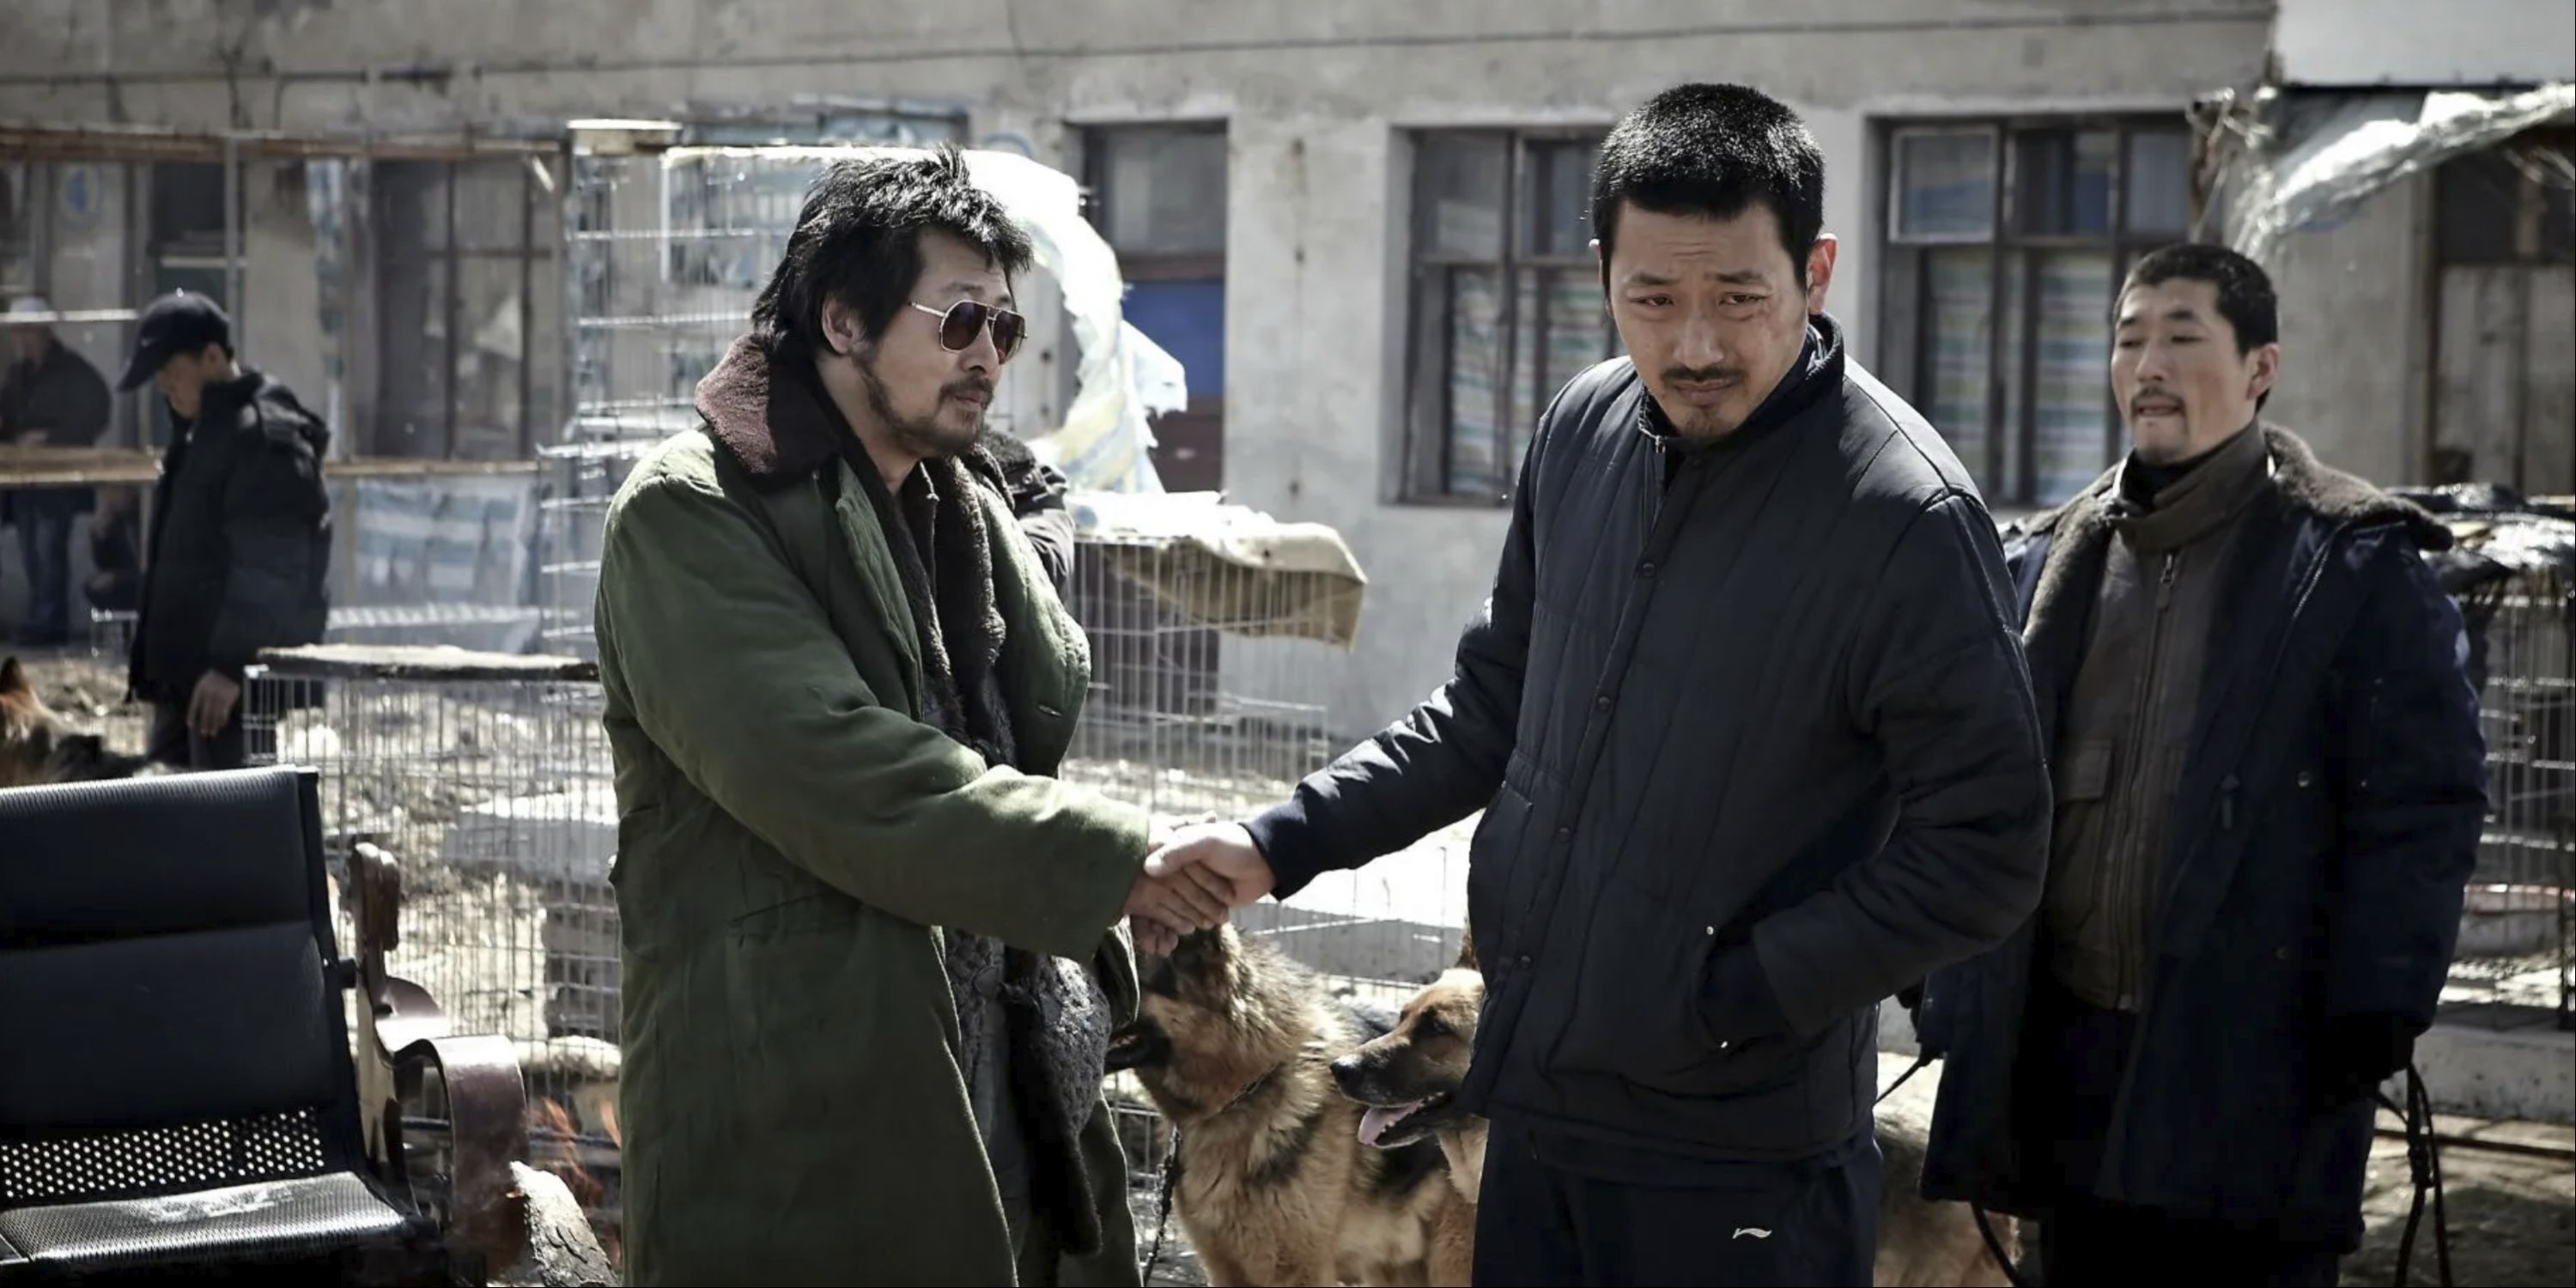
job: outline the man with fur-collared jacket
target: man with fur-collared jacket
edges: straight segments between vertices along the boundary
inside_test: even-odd
[[[2054,805],[2048,882],[2039,911],[2001,947],[1932,975],[1916,1018],[1928,1049],[1947,1053],[1925,1171],[1925,1193],[2039,1220],[2040,1266],[2048,1283],[2232,1281],[2332,1285],[2339,1256],[2357,1245],[2376,1086],[2406,1065],[2444,984],[2484,815],[2483,749],[2461,618],[2421,555],[2450,545],[2450,532],[2416,507],[2319,463],[2299,438],[2257,416],[2281,365],[2274,290],[2257,264],[2217,246],[2179,245],[2150,254],[2132,270],[2115,307],[2112,380],[2135,450],[2067,505],[2024,524],[2006,540],[2030,672],[2050,747]]]

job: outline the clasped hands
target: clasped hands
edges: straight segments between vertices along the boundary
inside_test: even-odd
[[[1234,908],[1249,905],[1270,891],[1276,879],[1246,829],[1237,823],[1205,821],[1156,835],[1124,908],[1141,955],[1168,956],[1183,935],[1225,924]]]

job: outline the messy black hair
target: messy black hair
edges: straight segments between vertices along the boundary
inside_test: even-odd
[[[1601,245],[1605,291],[1621,202],[1660,214],[1734,219],[1757,202],[1772,210],[1799,283],[1805,285],[1808,254],[1823,227],[1824,170],[1821,152],[1804,123],[1789,108],[1755,89],[1739,85],[1692,83],[1663,91],[1628,113],[1605,139],[1593,183],[1592,223]]]
[[[940,229],[977,247],[1009,277],[1025,271],[1032,259],[1031,242],[994,197],[971,180],[962,153],[951,144],[917,154],[837,162],[813,182],[782,258],[753,306],[752,333],[780,358],[805,358],[823,349],[822,319],[824,303],[835,298],[856,312],[866,339],[879,338],[906,304],[921,272],[920,236],[925,230]]]
[[[2279,339],[2277,295],[2270,277],[2258,263],[2227,247],[2206,243],[2177,243],[2151,251],[2130,269],[2112,308],[2135,287],[2159,285],[2174,280],[2205,282],[2214,287],[2218,312],[2231,325],[2240,357]]]

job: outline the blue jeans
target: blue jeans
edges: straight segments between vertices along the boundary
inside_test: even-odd
[[[21,489],[11,497],[10,512],[18,532],[21,560],[29,582],[27,614],[16,635],[19,643],[38,646],[60,645],[69,639],[70,574],[69,555],[71,528],[85,498],[75,489]]]

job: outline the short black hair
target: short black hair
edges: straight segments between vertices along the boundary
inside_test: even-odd
[[[822,313],[826,300],[837,299],[856,311],[866,338],[877,339],[907,303],[921,272],[920,235],[931,228],[947,232],[977,247],[1009,277],[1023,272],[1033,259],[1030,240],[991,193],[973,184],[962,153],[952,144],[917,154],[836,162],[813,181],[782,258],[753,306],[753,334],[780,357],[806,357],[822,348]]]
[[[2119,303],[2134,287],[2159,285],[2172,280],[2207,282],[2215,289],[2217,310],[2234,331],[2240,357],[2263,345],[2277,342],[2279,333],[2277,295],[2267,272],[2255,261],[2223,245],[2189,242],[2164,246],[2147,254],[2130,270],[2113,304],[2115,325]]]
[[[1592,222],[1601,246],[1605,289],[1621,202],[1661,214],[1733,219],[1758,202],[1773,211],[1799,283],[1805,284],[1808,253],[1823,227],[1824,171],[1822,153],[1802,120],[1783,104],[1757,90],[1740,85],[1692,83],[1665,90],[1629,112],[1611,131],[1603,144],[1593,183]]]

